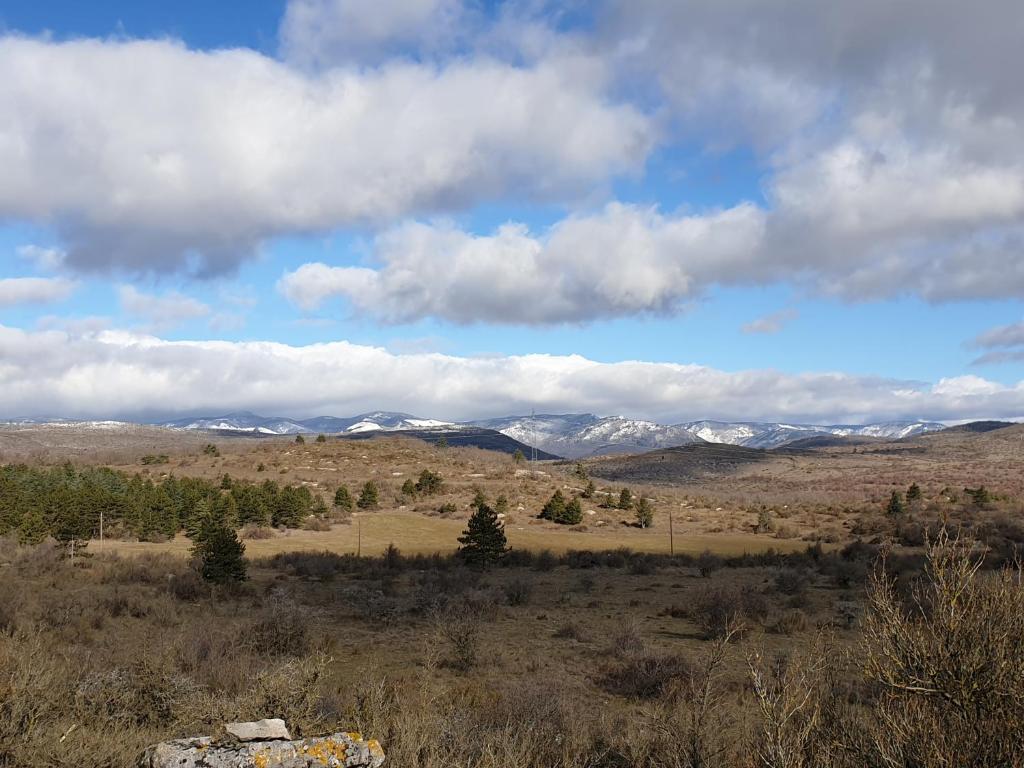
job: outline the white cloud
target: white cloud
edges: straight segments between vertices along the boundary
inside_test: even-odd
[[[64,300],[69,297],[76,287],[75,282],[62,278],[18,277],[20,278],[0,278],[0,307],[32,303],[50,303]]]
[[[384,349],[339,342],[298,347],[269,342],[167,341],[149,336],[111,331],[76,336],[61,331],[29,332],[0,325],[0,414],[14,415],[44,412],[86,417],[226,411],[241,408],[300,416],[322,413],[341,415],[376,408],[396,409],[444,419],[464,419],[537,410],[621,413],[664,421],[698,418],[763,419],[842,423],[905,417],[939,419],[1016,418],[1024,414],[1024,383],[1006,387],[974,376],[945,379],[936,385],[833,373],[787,374],[769,370],[727,372],[701,366],[638,362],[600,363],[577,356],[534,355],[484,358],[469,358],[433,353],[397,355]]]
[[[780,332],[785,325],[798,317],[799,313],[797,309],[787,308],[775,312],[752,321],[743,325],[742,329],[744,333],[753,334],[774,334]]]
[[[0,217],[54,224],[66,242],[68,267],[138,271],[191,269],[202,274],[230,270],[265,237],[387,221],[405,214],[449,210],[506,197],[561,200],[584,196],[616,174],[639,171],[654,138],[652,122],[634,107],[613,103],[606,97],[607,65],[595,58],[567,53],[518,68],[490,58],[461,58],[439,65],[394,61],[373,69],[338,69],[308,75],[278,61],[247,50],[194,51],[169,41],[75,41],[59,43],[0,35],[0,113],[6,116],[0,143]]]
[[[292,301],[304,309],[314,309],[331,296],[342,296],[357,310],[395,323],[433,316],[459,323],[485,322],[537,324],[586,321],[604,317],[673,312],[707,286],[709,276],[746,275],[755,257],[764,225],[762,213],[749,204],[703,216],[663,216],[653,209],[613,203],[595,215],[569,217],[538,237],[521,225],[506,224],[489,236],[475,236],[446,224],[408,223],[378,236],[372,247],[380,268],[333,267],[320,263],[307,264],[281,278],[279,288]]]
[[[286,58],[306,66],[319,67],[341,63],[377,63],[389,57],[409,51],[426,52],[448,48],[461,33],[460,27],[468,14],[461,0],[291,0],[287,5],[280,32],[282,47]]]
[[[211,315],[211,307],[193,298],[182,295],[176,292],[170,292],[162,296],[142,292],[130,285],[121,285],[118,291],[119,299],[123,311],[144,321],[147,328],[151,330],[166,330],[189,320]]]

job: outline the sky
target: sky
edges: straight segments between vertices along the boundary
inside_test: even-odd
[[[864,0],[858,3],[740,0],[265,0],[158,3],[6,0],[0,7],[0,416],[147,419],[248,410],[297,418],[393,409],[449,421],[536,412],[585,412],[675,422],[704,418],[829,423],[1024,417],[1024,62],[1024,8],[1015,0]]]

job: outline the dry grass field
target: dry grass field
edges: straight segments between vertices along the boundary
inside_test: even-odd
[[[245,541],[249,579],[237,586],[211,586],[200,579],[184,536],[163,542],[91,541],[72,565],[64,548],[51,541],[32,547],[0,539],[0,766],[133,766],[143,745],[168,737],[213,732],[226,720],[282,715],[301,734],[355,727],[382,740],[392,765],[408,768],[679,768],[696,765],[846,768],[872,764],[880,749],[902,749],[908,765],[939,765],[915,754],[936,747],[983,760],[956,764],[1021,765],[1014,750],[991,751],[1024,735],[1016,694],[983,716],[1006,737],[978,740],[956,729],[959,715],[913,699],[905,706],[879,682],[893,671],[891,642],[936,635],[930,628],[896,627],[922,573],[925,539],[959,527],[993,566],[1010,561],[1023,541],[1020,428],[984,435],[939,435],[920,440],[772,455],[722,471],[704,452],[673,481],[671,452],[585,462],[598,490],[577,526],[559,526],[536,517],[556,489],[571,496],[586,484],[575,463],[518,464],[511,456],[473,449],[441,448],[401,437],[297,443],[283,439],[230,439],[145,429],[123,441],[110,432],[69,434],[53,427],[0,433],[0,462],[101,464],[156,480],[168,475],[303,484],[329,503],[342,483],[354,493],[371,478],[381,486],[381,505],[304,529],[266,531]],[[998,661],[991,674],[967,670],[969,706],[991,707],[1008,676],[1024,674],[1020,585],[985,570],[958,611],[977,611],[944,634],[952,646],[929,645],[926,660],[941,672],[937,685],[958,684],[956,653],[971,647]],[[499,566],[476,571],[452,557],[476,492],[510,501],[504,524],[512,551]],[[636,527],[631,512],[601,505],[626,486],[654,503],[654,527]],[[400,486],[426,469],[441,474],[445,488],[433,496],[407,499]],[[924,495],[895,518],[883,512],[887,496],[919,482]],[[867,574],[884,567],[892,591],[866,593]],[[962,489],[983,485],[993,493],[975,504]],[[671,512],[675,557],[668,556]],[[220,455],[203,452],[212,440]]]

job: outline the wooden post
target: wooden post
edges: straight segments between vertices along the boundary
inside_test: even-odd
[[[674,556],[674,541],[673,520],[672,513],[673,512],[669,511],[669,523],[670,545],[670,555]]]

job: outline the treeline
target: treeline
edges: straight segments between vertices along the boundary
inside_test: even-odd
[[[184,530],[190,537],[213,520],[234,529],[249,524],[260,526],[298,527],[308,515],[327,511],[322,499],[304,486],[279,486],[273,479],[256,484],[235,480],[226,475],[218,484],[201,478],[171,476],[159,482],[105,468],[76,468],[68,463],[58,467],[42,468],[14,465],[0,466],[0,535],[15,534],[22,543],[33,544],[51,536],[61,541],[92,538],[99,534],[101,515],[107,535],[112,537],[128,535],[144,540],[159,540],[171,537]]]

